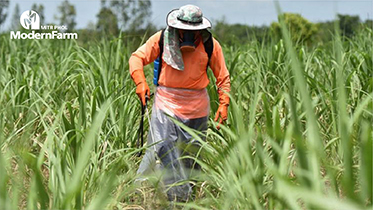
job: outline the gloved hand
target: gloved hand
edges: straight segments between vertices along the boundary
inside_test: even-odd
[[[143,106],[145,106],[146,102],[146,96],[150,97],[150,90],[148,84],[145,82],[143,82],[138,84],[136,89],[136,93],[140,99],[140,102],[141,100]]]
[[[140,99],[140,100],[143,106],[144,105],[146,104],[146,96],[150,97],[150,89],[146,81],[144,74],[142,70],[137,70],[135,71],[134,71],[132,75],[131,75],[137,87],[136,89],[136,93]]]
[[[219,125],[217,127],[218,131],[220,128],[220,124],[222,124],[227,120],[228,114],[228,105],[219,105],[219,107],[216,113],[214,121],[215,120],[217,123],[219,119]]]

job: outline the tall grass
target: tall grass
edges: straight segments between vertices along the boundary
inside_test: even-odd
[[[185,204],[178,204],[177,208],[194,209],[367,209],[372,207],[372,100],[373,95],[372,64],[372,31],[367,29],[351,39],[336,36],[331,47],[308,48],[300,43],[292,43],[285,25],[281,25],[284,39],[267,46],[254,42],[247,45],[223,46],[232,84],[232,100],[227,124],[218,131],[210,120],[206,143],[202,141],[201,156],[198,160],[204,172],[192,179],[195,184],[195,200]],[[8,36],[2,34],[0,49],[0,207],[6,209],[61,209],[144,208],[149,209],[162,208],[161,199],[154,189],[137,186],[134,182],[140,159],[136,157],[136,144],[140,107],[128,70],[128,60],[131,52],[137,47],[123,41],[122,35],[115,39],[92,43],[84,47],[73,41],[33,40],[10,40]],[[211,83],[208,87],[213,115],[217,108],[218,98],[213,76],[209,71]],[[150,66],[145,69],[150,84],[152,73]]]

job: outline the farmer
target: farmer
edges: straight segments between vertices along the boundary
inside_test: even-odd
[[[198,145],[196,140],[172,120],[174,119],[193,129],[199,130],[203,134],[207,129],[207,125],[210,108],[209,96],[206,89],[209,82],[207,74],[207,65],[211,68],[216,79],[219,97],[219,107],[214,119],[221,124],[227,119],[229,100],[230,82],[229,73],[227,69],[220,44],[210,34],[211,22],[204,17],[199,7],[192,5],[185,5],[168,13],[166,20],[167,28],[163,31],[159,31],[149,38],[146,43],[134,52],[129,60],[130,74],[136,85],[136,92],[142,104],[146,104],[147,97],[150,97],[150,89],[146,81],[143,70],[144,66],[154,62],[158,56],[161,56],[159,77],[156,79],[155,100],[153,105],[147,145],[156,144],[147,150],[138,170],[138,174],[145,175],[152,171],[155,164],[160,162],[160,167],[164,173],[163,182],[168,187],[167,194],[169,200],[186,201],[191,193],[191,187],[189,183],[171,185],[187,179],[189,170],[196,164],[190,160],[180,159],[184,152],[185,145]],[[180,143],[184,147],[179,147]]]

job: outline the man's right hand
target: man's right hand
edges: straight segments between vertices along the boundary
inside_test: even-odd
[[[143,106],[145,106],[146,102],[146,96],[150,97],[150,90],[148,84],[147,85],[146,81],[144,81],[138,84],[136,89],[136,93],[138,96]]]
[[[146,96],[150,97],[150,90],[145,78],[143,70],[136,70],[138,71],[134,71],[131,76],[135,83],[137,87],[136,88],[136,93],[138,96],[143,106],[147,105],[146,104]]]

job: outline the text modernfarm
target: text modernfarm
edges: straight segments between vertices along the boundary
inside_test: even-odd
[[[29,33],[22,33],[19,31],[16,32],[12,31],[10,33],[10,38],[13,39],[76,39],[78,38],[78,34],[76,33],[61,33],[57,31],[53,31],[50,33],[37,33],[34,31],[33,31]]]

